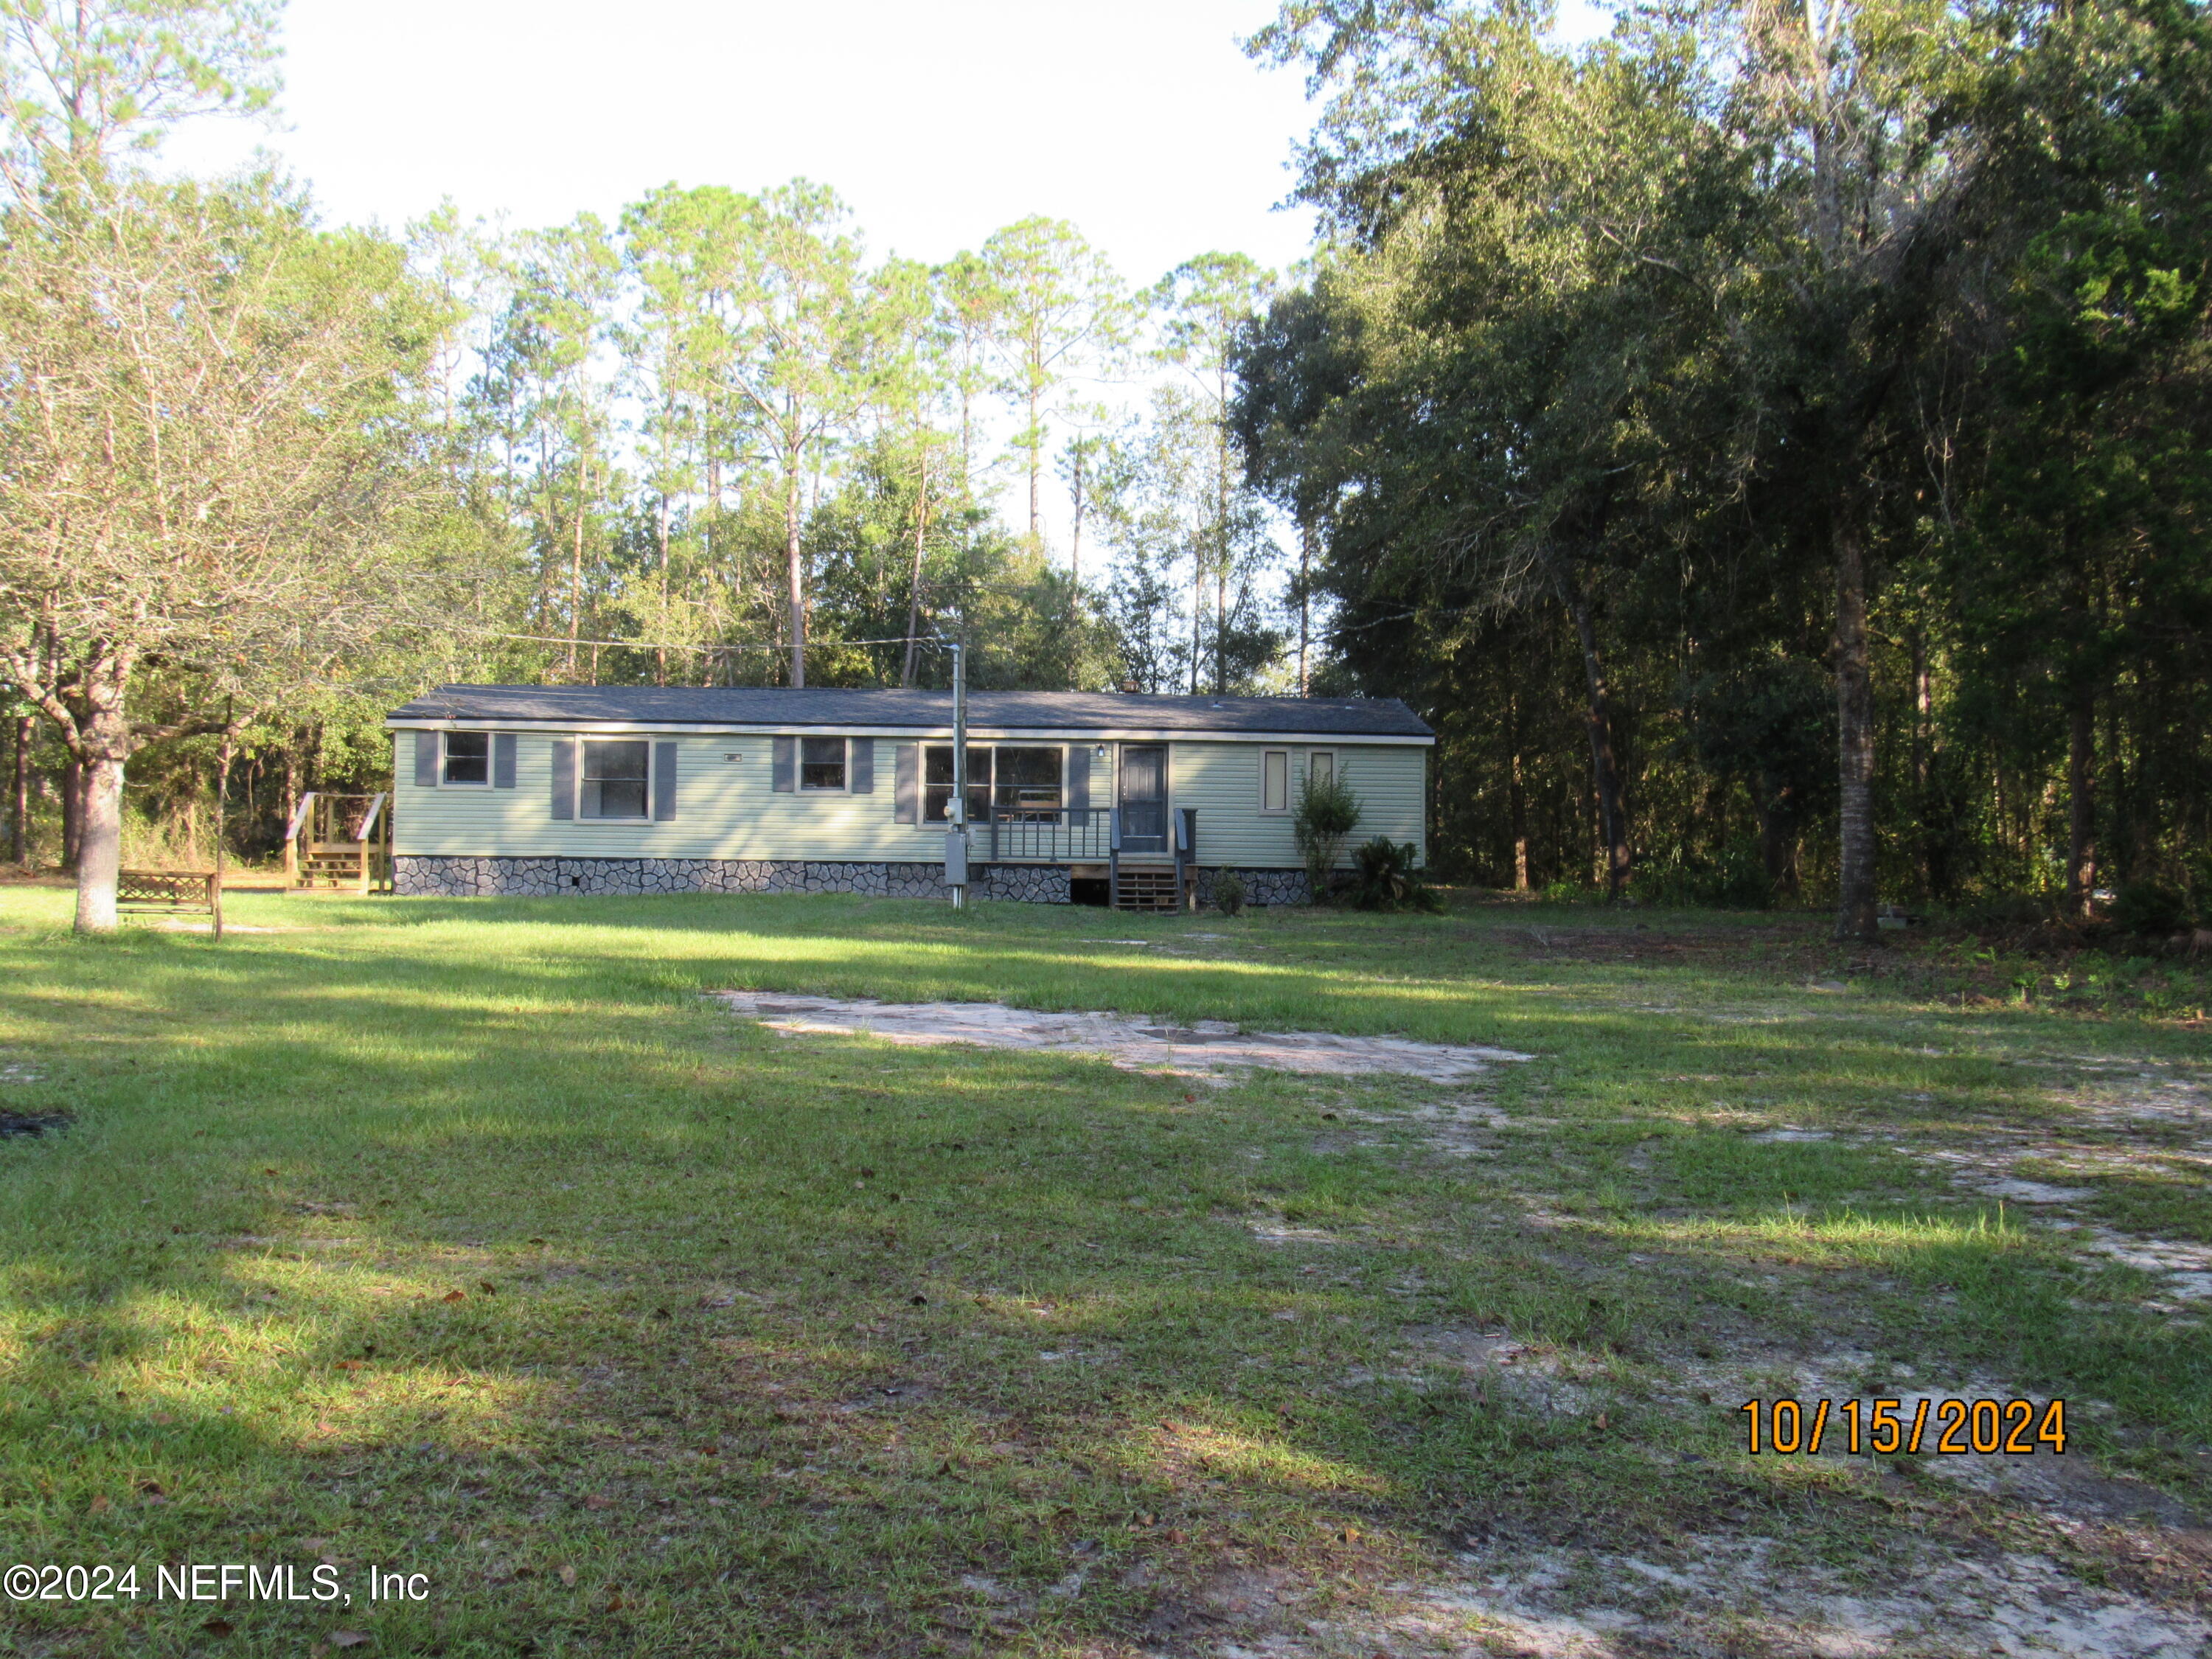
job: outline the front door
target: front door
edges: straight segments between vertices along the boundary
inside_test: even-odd
[[[1164,746],[1124,746],[1121,751],[1120,793],[1123,850],[1129,852],[1163,852],[1167,850],[1167,751]]]

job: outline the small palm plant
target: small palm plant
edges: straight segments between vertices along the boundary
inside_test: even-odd
[[[1377,836],[1358,848],[1354,854],[1357,874],[1352,891],[1353,902],[1361,909],[1393,911],[1401,909],[1435,911],[1443,908],[1437,894],[1426,884],[1416,866],[1417,850],[1413,843],[1395,843],[1386,836]]]

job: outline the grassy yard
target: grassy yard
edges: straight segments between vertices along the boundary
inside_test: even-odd
[[[0,1646],[28,1655],[525,1655],[1984,1653],[2014,1626],[2059,1653],[2184,1654],[2212,1614],[2212,1112],[2201,976],[2149,963],[2055,979],[1958,941],[1842,951],[1809,919],[1470,905],[1434,919],[1291,914],[1136,920],[1094,911],[810,898],[449,902],[234,897],[235,934],[71,939],[61,890],[0,891],[0,1113],[74,1121],[0,1147],[0,1557],[138,1568],[137,1600],[15,1601],[0,1609]],[[770,1033],[700,994],[733,987],[907,1000],[952,998],[1499,1045],[1535,1055],[1469,1086],[1252,1074],[1225,1087],[1074,1059]],[[1775,1395],[2065,1397],[2068,1455],[2022,1460],[1747,1455],[1741,1401]],[[350,1602],[156,1595],[160,1564],[329,1568]],[[421,1577],[422,1599],[368,1601],[370,1566]]]

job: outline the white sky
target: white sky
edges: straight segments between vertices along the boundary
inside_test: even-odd
[[[223,169],[265,145],[309,182],[329,221],[402,225],[450,197],[468,217],[502,218],[513,228],[563,222],[587,208],[611,222],[623,204],[667,181],[757,189],[801,174],[833,186],[850,204],[871,250],[938,261],[1033,212],[1070,220],[1134,283],[1149,283],[1184,259],[1206,251],[1241,252],[1279,270],[1308,252],[1311,215],[1276,206],[1291,188],[1291,148],[1312,125],[1300,75],[1254,64],[1237,43],[1273,15],[1273,0],[1119,0],[1109,7],[1052,0],[856,0],[809,5],[743,0],[291,0],[283,30],[285,88],[276,131],[242,122],[199,122],[170,137],[167,161],[190,171]],[[1591,0],[1562,0],[1563,35],[1580,40],[1602,26]]]
[[[274,135],[243,124],[204,124],[172,139],[170,159],[194,167],[222,165],[265,143],[307,178],[332,220],[399,224],[451,196],[469,216],[505,214],[515,227],[563,222],[587,207],[608,218],[647,188],[671,181],[754,189],[802,174],[832,185],[851,203],[873,250],[939,260],[1030,212],[1071,219],[1139,283],[1205,250],[1241,251],[1279,268],[1306,252],[1310,216],[1272,209],[1289,191],[1291,147],[1311,125],[1299,73],[1262,69],[1237,43],[1273,16],[1272,0],[1119,0],[1109,7],[1052,0],[857,0],[810,5],[742,0],[292,0],[286,19],[282,126]],[[1565,34],[1595,32],[1588,0],[1565,0]]]

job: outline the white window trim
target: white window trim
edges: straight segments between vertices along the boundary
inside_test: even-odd
[[[796,775],[794,793],[803,794],[851,794],[854,737],[842,736],[836,738],[844,745],[842,774],[843,781],[836,788],[808,785],[805,780],[806,764],[805,744],[810,740],[821,741],[820,733],[811,737],[801,736],[794,739],[799,746],[795,758]]]
[[[485,777],[480,781],[452,779],[449,775],[449,739],[457,733],[448,731],[441,734],[436,787],[469,788],[492,787],[496,744],[496,734],[488,731],[482,733],[485,739]]]
[[[1258,782],[1258,811],[1261,816],[1270,817],[1287,817],[1292,813],[1297,792],[1293,787],[1292,751],[1287,748],[1271,748],[1261,750]],[[1272,808],[1267,802],[1268,759],[1277,756],[1282,757],[1284,784],[1284,805]]]
[[[642,815],[631,817],[587,816],[584,811],[584,768],[586,744],[592,743],[635,741],[639,739],[626,736],[578,737],[574,747],[572,781],[574,823],[623,827],[650,824],[655,822],[652,811],[658,762],[657,743],[645,738],[647,762],[645,793],[646,811]]]

